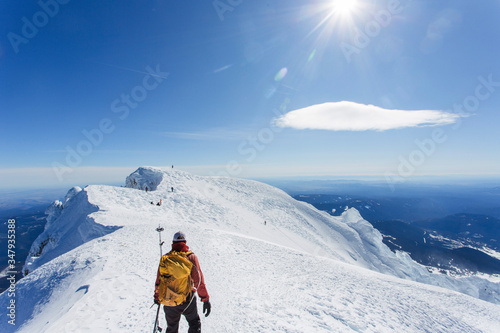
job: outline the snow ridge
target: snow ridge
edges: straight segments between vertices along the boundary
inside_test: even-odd
[[[166,230],[161,238],[168,241],[175,231],[182,230],[186,233],[189,245],[200,259],[214,311],[203,323],[204,330],[211,332],[401,332],[433,331],[440,332],[496,332],[500,326],[500,284],[477,278],[456,279],[432,274],[405,255],[392,253],[382,242],[382,236],[353,208],[334,218],[306,203],[295,200],[279,189],[254,181],[221,177],[200,177],[179,170],[142,167],[126,178],[126,188],[96,185],[70,189],[64,203],[56,202],[48,209],[50,223],[33,244],[25,266],[30,273],[17,284],[18,313],[16,327],[0,322],[1,332],[73,332],[77,331],[110,332],[119,331],[142,332],[153,323],[155,313],[150,309],[159,256],[158,235],[155,229],[160,223]],[[5,292],[0,297],[0,307],[7,306],[9,299]],[[182,321],[181,331],[187,330]]]
[[[53,259],[95,238],[101,237],[108,233],[113,232],[118,227],[107,227],[97,224],[90,215],[94,212],[98,211],[98,207],[89,203],[87,191],[78,187],[74,187],[68,191],[64,200],[64,204],[57,200],[47,208],[47,222],[44,230],[33,243],[31,247],[23,269],[25,275]]]

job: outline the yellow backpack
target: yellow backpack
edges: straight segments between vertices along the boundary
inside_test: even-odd
[[[193,252],[181,252],[173,250],[162,256],[159,267],[160,273],[160,283],[158,287],[158,294],[160,303],[167,306],[176,306],[185,302],[189,294],[192,292],[193,286],[191,279],[191,270],[193,265],[187,257]]]

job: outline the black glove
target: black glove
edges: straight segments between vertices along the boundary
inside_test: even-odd
[[[154,303],[159,305],[160,303],[157,297],[154,297]]]
[[[203,302],[203,312],[205,315],[205,317],[208,317],[211,311],[211,305],[209,301],[205,301],[207,302]]]

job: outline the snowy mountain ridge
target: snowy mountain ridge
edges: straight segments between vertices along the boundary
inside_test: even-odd
[[[150,309],[159,256],[158,235],[155,228],[160,224],[165,228],[163,254],[167,251],[170,238],[178,229],[186,232],[190,248],[198,254],[214,308],[211,317],[202,320],[206,332],[316,332],[447,331],[496,332],[500,326],[500,284],[474,277],[458,279],[432,274],[405,255],[392,253],[382,242],[382,236],[353,208],[338,217],[319,211],[308,204],[295,200],[279,189],[253,181],[220,177],[201,177],[177,170],[142,167],[126,178],[126,188],[96,185],[71,189],[63,203],[55,202],[49,209],[46,229],[34,242],[24,268],[30,273],[17,284],[16,296],[18,307],[16,328],[0,321],[1,332],[59,332],[72,331],[113,332],[122,329],[132,332],[143,332],[153,325],[154,313]],[[5,308],[10,300],[4,292],[0,297],[0,306]]]

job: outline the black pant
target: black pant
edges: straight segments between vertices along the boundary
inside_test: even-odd
[[[189,328],[188,333],[197,333],[201,332],[201,324],[197,309],[197,301],[195,296],[192,296],[193,298],[191,302],[191,294],[184,303],[177,306],[170,307],[168,306],[164,306],[164,310],[166,319],[168,326],[165,333],[178,333],[179,322],[182,314],[184,315],[189,324]]]

